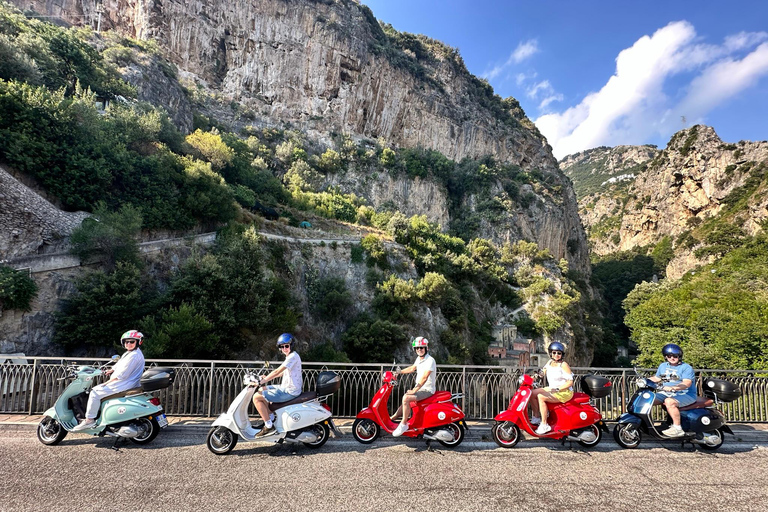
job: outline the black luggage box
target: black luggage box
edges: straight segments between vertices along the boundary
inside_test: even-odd
[[[711,398],[717,397],[719,401],[727,402],[731,402],[741,397],[742,393],[741,389],[737,385],[725,380],[713,378],[706,378],[703,382],[702,386],[704,395]]]
[[[170,387],[175,379],[175,368],[163,367],[153,367],[145,371],[140,380],[140,384],[145,391],[156,391]]]
[[[581,388],[583,392],[592,397],[597,398],[602,398],[607,396],[610,394],[612,387],[610,380],[604,377],[603,377],[590,374],[585,376],[581,380]]]
[[[316,391],[319,396],[334,394],[340,387],[341,383],[341,379],[335,372],[329,371],[323,371],[318,374],[316,381]]]

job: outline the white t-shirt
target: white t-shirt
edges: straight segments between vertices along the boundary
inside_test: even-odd
[[[292,351],[281,365],[281,367],[285,367],[286,369],[282,374],[282,379],[279,388],[282,391],[296,396],[300,394],[303,386],[302,379],[302,369],[301,360],[298,354],[294,351]]]
[[[416,383],[418,384],[422,379],[426,372],[431,372],[426,381],[420,390],[428,391],[432,393],[436,392],[436,361],[428,353],[423,357],[418,357],[414,363],[416,367]]]
[[[140,380],[144,370],[145,361],[143,354],[139,348],[137,348],[131,351],[127,351],[114,366],[112,375],[109,377],[112,379],[116,378],[121,382],[120,386],[129,389],[139,386]]]

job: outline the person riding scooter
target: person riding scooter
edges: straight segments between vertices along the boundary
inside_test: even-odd
[[[259,385],[263,386],[267,382],[282,375],[282,380],[280,386],[268,385],[254,395],[253,402],[265,425],[257,435],[258,438],[274,432],[275,428],[270,417],[269,402],[288,402],[301,394],[302,386],[302,364],[298,353],[294,351],[295,337],[287,332],[278,337],[276,346],[286,357],[285,361],[276,369],[260,380]]]
[[[89,394],[85,417],[79,424],[72,428],[72,432],[84,431],[94,427],[101,404],[102,399],[110,395],[138,387],[144,370],[145,360],[140,347],[143,343],[144,334],[136,330],[131,330],[124,333],[121,337],[121,345],[128,351],[119,360],[112,369],[105,371],[106,375],[111,377],[107,382],[93,387]]]
[[[676,344],[671,343],[663,346],[662,353],[666,360],[659,366],[655,376],[648,378],[652,381],[658,383],[663,381],[665,383],[657,393],[657,398],[662,399],[673,424],[661,433],[667,436],[672,437],[682,437],[685,433],[681,425],[681,417],[679,408],[692,404],[697,401],[697,392],[693,383],[695,379],[695,374],[693,368],[682,361],[683,351],[681,347]]]
[[[545,434],[552,429],[547,422],[548,412],[547,403],[565,403],[573,397],[573,374],[569,366],[564,360],[565,346],[559,342],[553,342],[548,347],[550,359],[540,372],[547,379],[548,387],[533,389],[531,403],[532,413],[531,424],[537,425],[536,434],[541,435]]]
[[[435,393],[436,389],[436,361],[428,353],[428,340],[423,337],[417,337],[412,342],[412,346],[417,355],[414,364],[396,373],[410,373],[417,372],[416,383],[414,387],[406,392],[403,397],[401,406],[392,418],[395,422],[395,418],[402,414],[400,425],[396,428],[392,434],[395,437],[400,436],[408,430],[407,423],[410,417],[411,411],[411,404],[429,397]]]

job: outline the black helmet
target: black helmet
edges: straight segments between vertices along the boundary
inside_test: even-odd
[[[681,347],[676,344],[671,343],[664,346],[662,350],[663,357],[670,355],[677,355],[681,361],[683,356],[683,351]]]

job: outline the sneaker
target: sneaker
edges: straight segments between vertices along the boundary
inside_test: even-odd
[[[543,435],[551,431],[551,427],[547,424],[543,423],[536,429],[535,433],[538,435]]]
[[[269,427],[263,427],[261,431],[257,433],[255,437],[263,437],[271,434],[275,432],[277,430],[276,429],[273,423],[273,425]]]
[[[407,425],[401,423],[392,433],[393,437],[398,437],[405,433],[408,429]]]
[[[84,419],[86,420],[83,420],[77,425],[73,428],[72,427],[72,432],[77,432],[87,430],[92,428],[96,425],[96,421],[92,419],[93,420]]]
[[[536,426],[541,424],[541,418],[539,417],[532,416],[530,419],[530,424]]]
[[[681,437],[684,435],[684,431],[681,426],[673,425],[672,426],[662,432],[663,435],[670,437]]]

